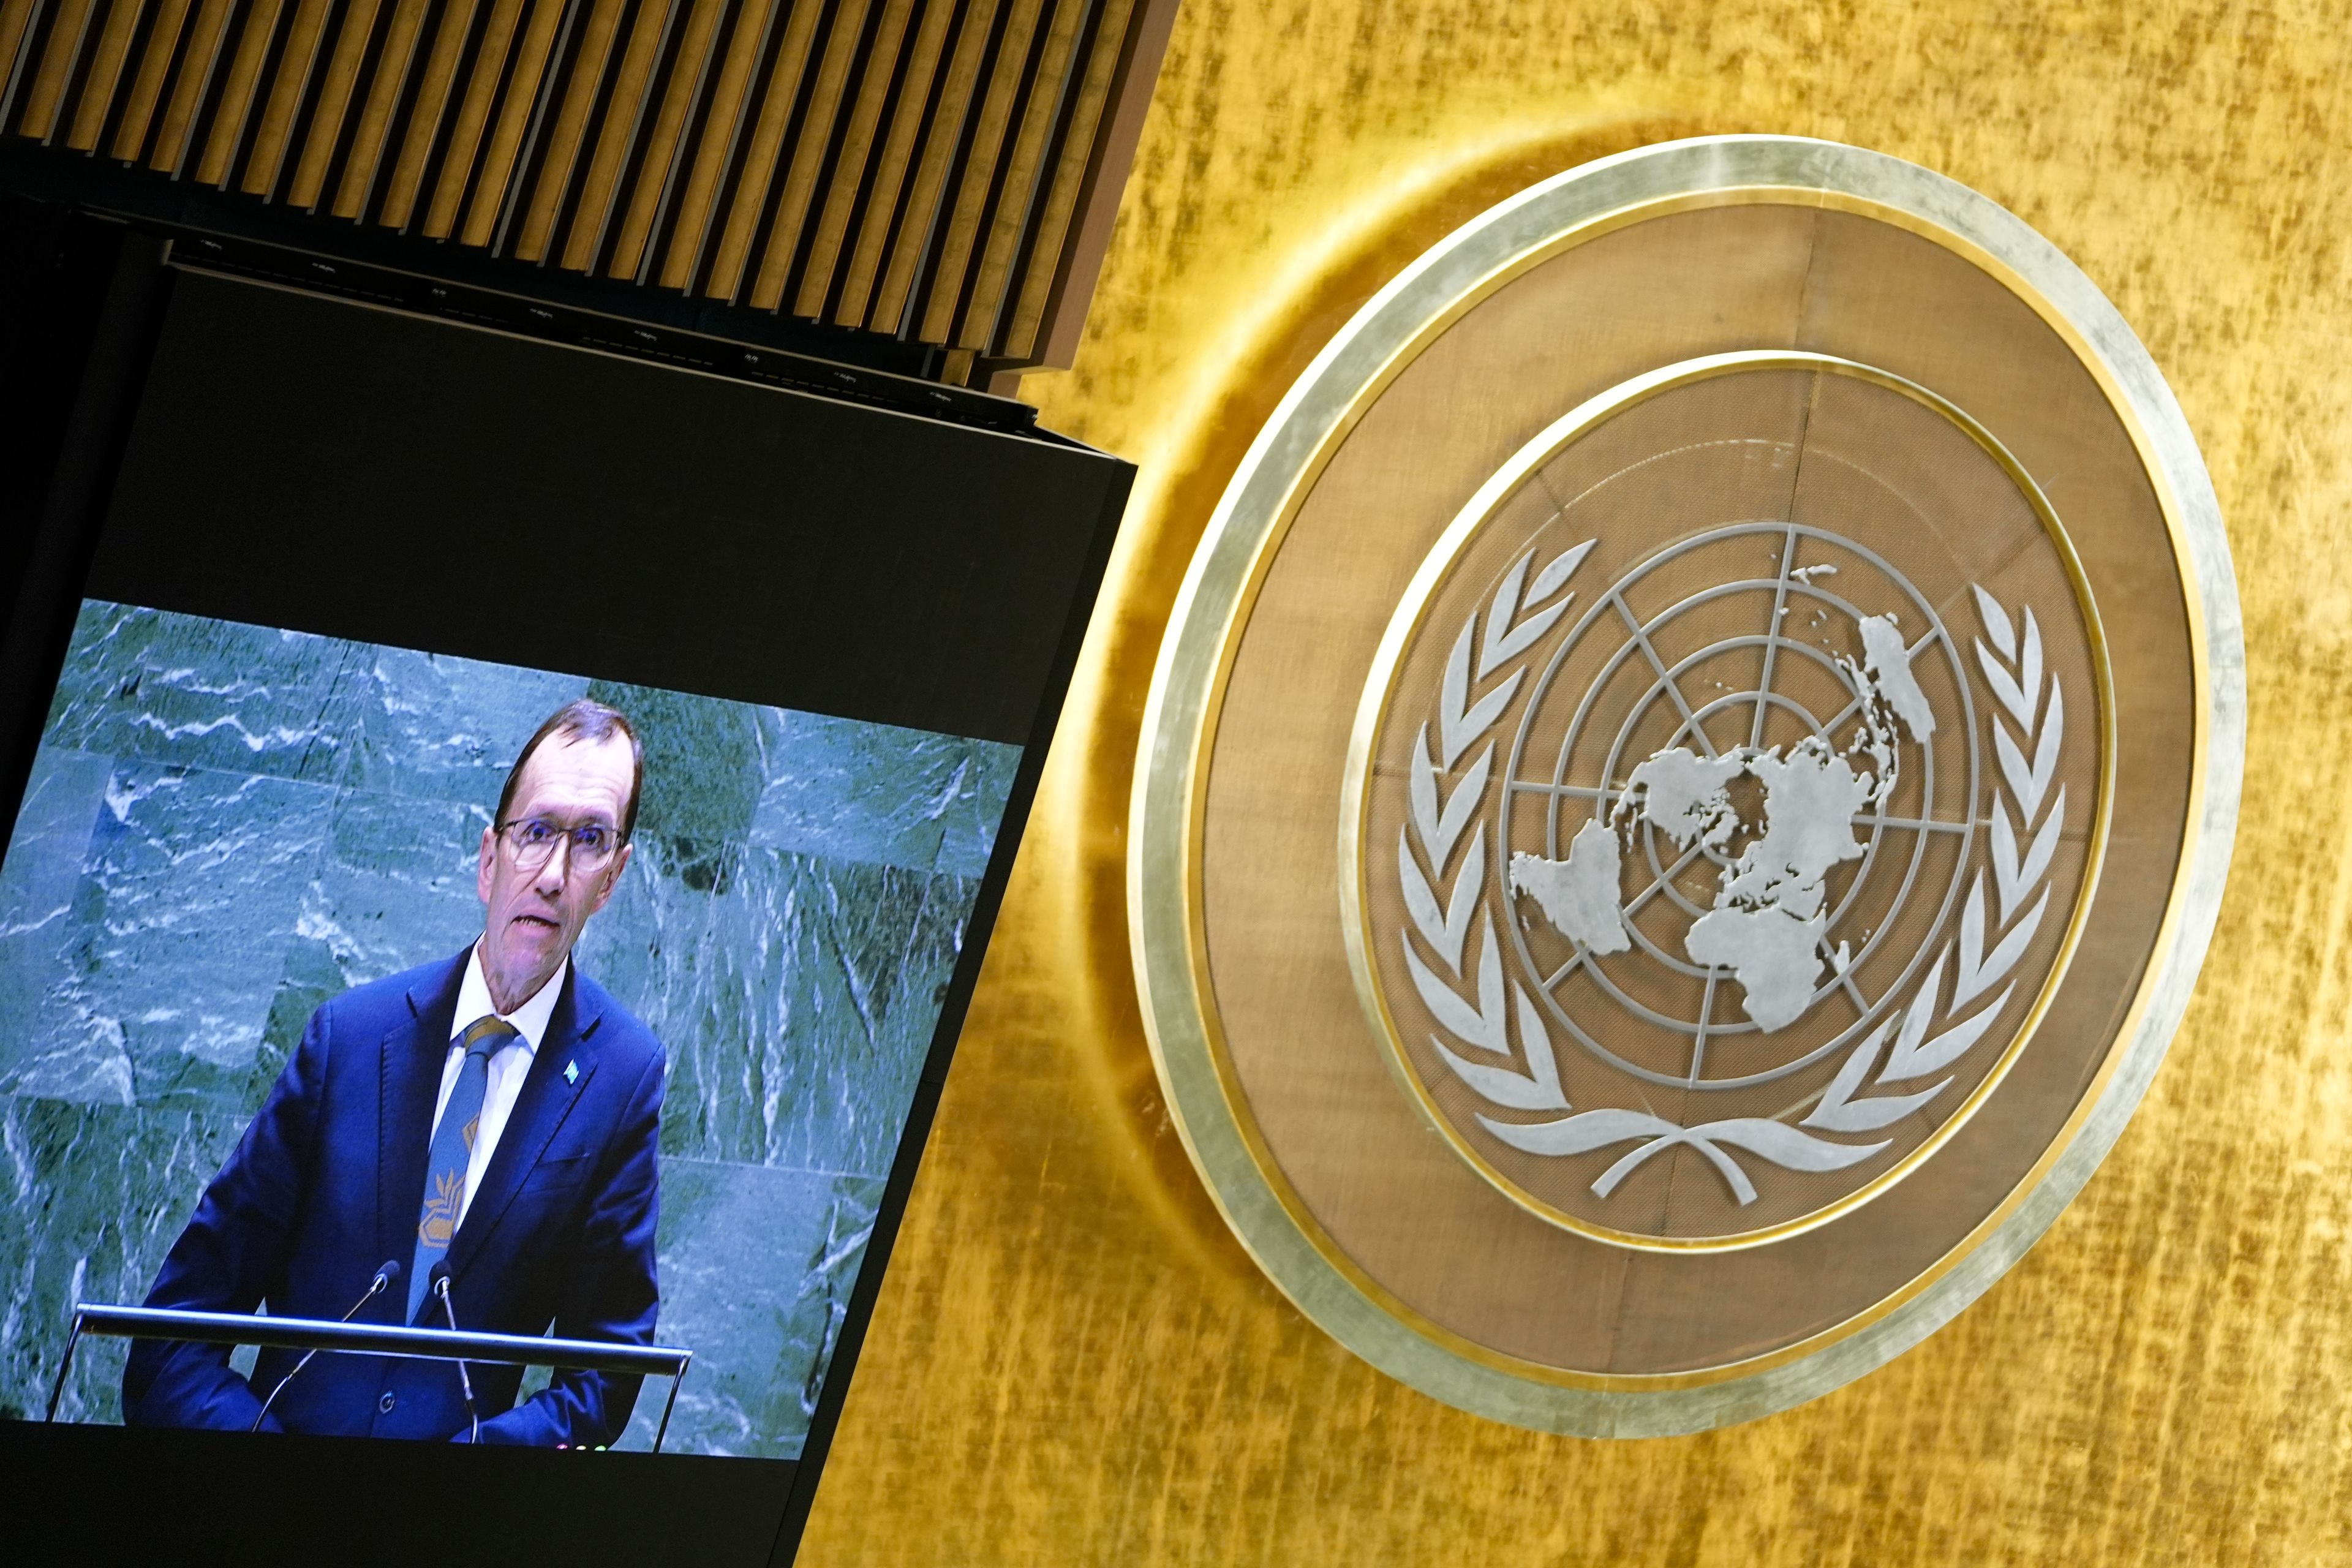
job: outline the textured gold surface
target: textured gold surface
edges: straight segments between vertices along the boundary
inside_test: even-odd
[[[1052,425],[1139,461],[1143,475],[811,1523],[803,1561],[831,1563],[2352,1563],[2352,381],[2342,362],[2352,335],[2352,51],[2341,6],[1853,5],[1351,4],[1230,9],[1193,1],[1178,27],[1076,369],[1026,384]],[[1291,1311],[1223,1228],[1162,1114],[1136,1014],[1125,942],[1121,841],[1139,704],[1176,583],[1241,449],[1314,352],[1398,267],[1495,199],[1583,158],[1672,135],[1749,130],[1833,136],[1924,162],[2011,205],[2080,262],[2147,341],[2200,437],[2230,524],[2247,620],[2251,720],[2246,803],[2229,899],[2197,998],[2140,1114],[2073,1209],[1984,1300],[1885,1370],[1795,1412],[1695,1438],[1605,1444],[1528,1435],[1451,1411],[1371,1372]]]

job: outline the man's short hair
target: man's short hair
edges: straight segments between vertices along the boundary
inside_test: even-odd
[[[508,775],[499,802],[496,826],[505,826],[526,764],[542,743],[558,735],[569,742],[602,742],[616,732],[627,738],[632,754],[632,776],[628,799],[620,829],[624,843],[632,837],[638,812],[644,772],[642,746],[628,717],[612,706],[582,698],[564,704],[544,721],[524,746]]]

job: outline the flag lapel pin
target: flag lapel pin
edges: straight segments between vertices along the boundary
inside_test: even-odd
[[[576,1060],[568,1063],[563,1072],[563,1076],[568,1085],[576,1084],[579,1075],[579,1070]]]

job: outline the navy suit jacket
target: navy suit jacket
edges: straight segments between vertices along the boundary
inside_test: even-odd
[[[317,1010],[289,1065],[167,1256],[147,1305],[340,1319],[388,1258],[412,1267],[434,1112],[467,951],[347,992]],[[497,1148],[446,1254],[457,1323],[467,1330],[651,1343],[656,1321],[657,1143],[665,1053],[655,1037],[573,964]],[[457,1368],[448,1363],[322,1352],[270,1407],[264,1430],[429,1439],[463,1438],[469,1429]],[[226,1347],[139,1341],[125,1369],[123,1409],[131,1424],[247,1429],[299,1352],[262,1351],[250,1384],[229,1367]],[[546,1389],[516,1407],[521,1369],[469,1363],[484,1441],[594,1447],[618,1438],[637,1396],[639,1378],[558,1370]],[[398,1323],[409,1297],[407,1279],[369,1301],[355,1321]]]

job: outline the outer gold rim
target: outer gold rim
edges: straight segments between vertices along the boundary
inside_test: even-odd
[[[1717,1253],[1754,1247],[1797,1236],[1849,1215],[1918,1169],[1973,1117],[2009,1072],[2045,1016],[2079,946],[2102,869],[2113,807],[2114,707],[2111,662],[2105,633],[2082,564],[2046,496],[2009,450],[1985,427],[1947,399],[1891,372],[1838,357],[1795,351],[1747,351],[1705,356],[1659,368],[1597,395],[1532,438],[1486,482],[1443,532],[1407,587],[1374,656],[1350,736],[1339,805],[1340,895],[1342,927],[1357,995],[1389,1066],[1427,1122],[1490,1184],[1517,1205],[1563,1229],[1630,1250],[1676,1254]],[[1960,1106],[1917,1147],[1873,1181],[1815,1211],[1780,1225],[1713,1237],[1666,1239],[1601,1226],[1537,1198],[1506,1175],[1444,1116],[1403,1044],[1402,1030],[1387,1005],[1367,906],[1365,840],[1371,760],[1398,667],[1464,551],[1487,520],[1553,455],[1601,424],[1667,391],[1729,374],[1767,370],[1811,371],[1845,376],[1897,392],[1949,420],[1992,457],[2021,491],[2058,552],[2084,620],[2091,646],[2099,749],[2095,809],[2084,878],[2052,969],[2009,1046]]]
[[[1685,1433],[1756,1417],[1818,1395],[1900,1354],[1983,1292],[2053,1222],[2118,1137],[2179,1023],[2217,916],[2239,803],[2245,741],[2242,635],[2228,547],[2211,486],[2179,405],[2140,343],[2093,284],[2033,230],[1984,197],[1914,164],[1840,144],[1782,137],[1717,137],[1666,143],[1596,162],[1537,185],[1481,216],[1406,268],[1355,316],[1294,385],[1256,438],[1214,512],[1175,604],[1147,704],[1131,805],[1128,898],[1133,957],[1153,1061],[1181,1137],[1222,1214],[1266,1275],[1311,1319],[1381,1369],[1456,1406],[1523,1426],[1589,1436]],[[1734,1365],[1656,1378],[1576,1373],[1522,1361],[1468,1342],[1398,1302],[1330,1245],[1269,1156],[1226,1063],[1199,946],[1197,857],[1200,768],[1214,730],[1234,639],[1299,501],[1366,405],[1453,321],[1516,276],[1573,245],[1654,215],[1738,201],[1828,206],[1877,218],[1943,246],[2003,283],[2058,333],[2094,376],[2139,452],[2168,525],[2189,622],[2194,693],[2189,839],[2144,979],[2099,1073],[2028,1177],[1943,1259],[1864,1313],[1794,1346]]]

